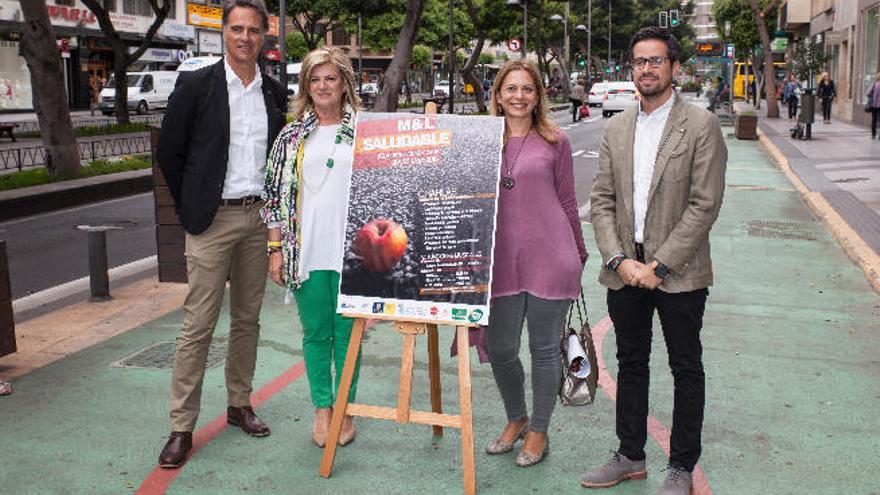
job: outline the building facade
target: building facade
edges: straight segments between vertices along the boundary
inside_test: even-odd
[[[62,57],[64,77],[70,109],[88,109],[90,100],[89,81],[91,77],[107,80],[112,72],[113,52],[101,31],[96,16],[79,0],[47,0],[47,9]],[[18,0],[0,0],[0,111],[33,111],[33,103],[30,76],[25,60],[19,55],[20,35],[24,19]],[[130,70],[174,68],[182,58],[186,57],[195,35],[194,29],[186,24],[186,5],[180,0],[173,0],[172,9],[153,41],[150,48]],[[134,52],[154,19],[148,2],[141,0],[105,0],[113,25]]]

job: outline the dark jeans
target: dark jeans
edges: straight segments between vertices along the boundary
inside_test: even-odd
[[[794,118],[797,114],[798,104],[798,98],[794,96],[790,96],[787,101],[788,107],[788,118],[790,119]]]
[[[674,379],[674,401],[670,464],[691,471],[701,455],[701,434],[705,401],[705,381],[701,355],[700,333],[708,289],[702,289],[690,292],[672,294],[627,286],[619,290],[609,290],[607,294],[609,313],[615,328],[617,346],[618,374],[618,392],[616,410],[616,430],[620,443],[619,452],[631,459],[640,460],[645,458],[644,448],[647,437],[648,400],[653,313],[658,312],[667,349],[669,365]]]
[[[878,122],[880,122],[880,108],[873,108],[871,111],[871,130],[872,138],[876,138],[877,134],[877,130]]]
[[[826,97],[821,99],[822,103],[823,121],[831,121],[831,110],[833,97]]]
[[[570,98],[571,103],[572,101],[573,122],[577,121],[580,117],[579,112],[580,108],[583,104],[583,101],[578,99]]]

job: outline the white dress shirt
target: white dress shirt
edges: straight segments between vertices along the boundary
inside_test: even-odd
[[[347,220],[349,190],[352,171],[352,146],[345,142],[333,144],[339,128],[339,124],[317,127],[306,140],[303,155],[302,173],[301,250],[298,274],[303,282],[309,278],[310,272],[318,270],[330,270],[341,273]],[[334,164],[332,168],[327,168],[327,163],[332,154]]]
[[[643,112],[639,103],[639,111],[635,131],[633,151],[633,202],[634,224],[634,237],[635,243],[644,243],[644,227],[648,204],[648,197],[658,151],[663,132],[675,99],[673,94],[662,106],[653,111],[650,115]]]
[[[262,91],[263,80],[259,67],[255,67],[256,75],[253,81],[246,87],[230,66],[228,61],[224,61],[229,105],[229,142],[227,171],[222,195],[222,199],[232,199],[250,196],[258,196],[262,194],[267,154],[268,124],[267,113]]]

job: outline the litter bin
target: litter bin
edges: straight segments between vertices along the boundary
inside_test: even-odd
[[[802,124],[813,124],[815,120],[815,97],[812,93],[812,89],[807,89],[801,96],[800,106],[801,105],[798,122]]]

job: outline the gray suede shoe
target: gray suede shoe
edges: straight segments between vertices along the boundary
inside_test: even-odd
[[[582,478],[581,485],[586,488],[604,488],[613,486],[624,480],[630,479],[634,480],[647,478],[646,464],[645,460],[634,461],[615,451],[610,460],[603,466],[592,470],[586,473]]]
[[[667,476],[660,489],[657,495],[690,495],[692,486],[692,473],[677,467],[670,466],[667,471]]]

